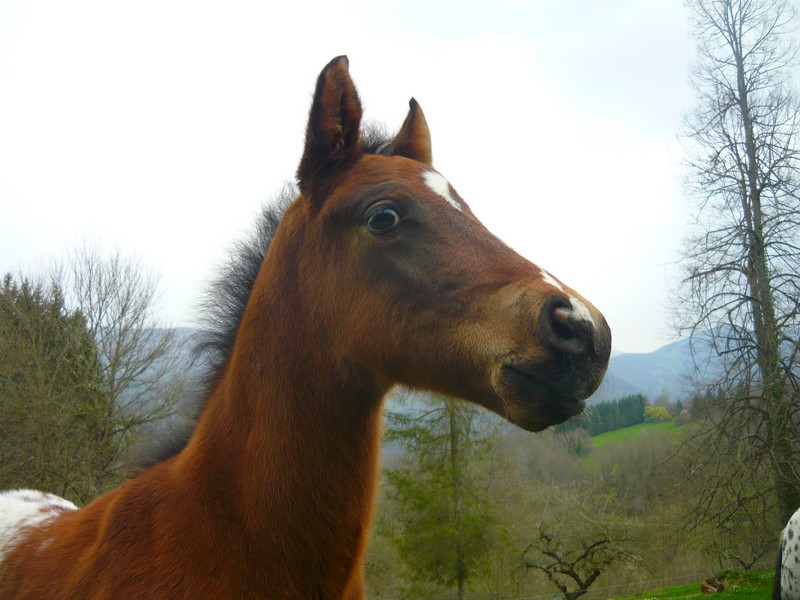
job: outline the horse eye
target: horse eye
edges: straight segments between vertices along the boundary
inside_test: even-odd
[[[402,221],[400,214],[395,208],[389,205],[378,205],[369,211],[366,217],[366,226],[371,233],[378,235],[388,234],[396,229]]]

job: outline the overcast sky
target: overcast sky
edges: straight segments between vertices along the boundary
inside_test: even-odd
[[[432,131],[435,164],[488,227],[519,252],[583,294],[607,315],[618,351],[645,352],[670,341],[669,296],[688,213],[681,192],[680,150],[677,138],[682,116],[693,105],[687,75],[693,49],[682,0],[504,0],[493,2],[411,0],[250,2],[65,0],[0,0],[0,272],[29,272],[88,237],[139,257],[161,275],[164,315],[172,325],[196,325],[195,304],[231,244],[252,222],[259,207],[293,176],[300,155],[310,98],[318,71],[335,55],[347,54],[368,118],[398,128],[412,95],[421,103]]]

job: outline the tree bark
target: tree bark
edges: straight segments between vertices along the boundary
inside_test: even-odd
[[[784,406],[791,401],[785,384],[780,362],[780,332],[776,317],[764,230],[764,215],[762,207],[759,175],[761,171],[758,153],[754,123],[751,113],[746,71],[741,40],[742,30],[745,24],[738,20],[732,5],[728,3],[729,17],[728,25],[730,44],[736,67],[738,103],[745,138],[746,166],[746,181],[741,194],[743,211],[747,227],[748,261],[747,281],[750,288],[749,294],[753,318],[757,352],[757,363],[761,381],[761,393],[768,418],[769,437],[774,463],[774,477],[780,522],[786,523],[800,504],[800,487],[785,472],[786,465],[790,462],[792,453],[786,437],[783,433],[789,424],[782,417],[788,413]]]

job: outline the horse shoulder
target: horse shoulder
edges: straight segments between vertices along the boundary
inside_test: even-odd
[[[74,504],[56,496],[30,490],[19,490],[0,494],[0,596],[36,597],[39,590],[59,589],[60,598],[114,597],[116,590],[138,590],[148,579],[148,570],[142,565],[148,561],[155,532],[148,519],[154,513],[152,495],[134,481],[128,481],[119,488],[110,491],[79,510]]]

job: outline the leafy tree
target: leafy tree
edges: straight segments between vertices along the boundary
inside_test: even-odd
[[[100,383],[95,346],[84,317],[79,311],[69,311],[65,306],[63,293],[57,285],[48,286],[25,279],[17,283],[11,275],[5,275],[0,294],[0,458],[0,487],[42,487],[80,501],[94,491],[85,471],[87,462],[85,438],[88,416],[85,409],[99,396]]]
[[[685,123],[689,190],[699,202],[696,233],[687,241],[685,253],[685,284],[678,298],[678,330],[692,335],[697,363],[713,355],[723,365],[713,386],[727,402],[719,407],[721,419],[707,422],[704,447],[699,459],[725,453],[752,477],[763,471],[762,463],[770,464],[771,482],[762,482],[764,492],[775,496],[781,521],[786,521],[800,503],[798,403],[798,333],[800,326],[800,248],[797,243],[800,220],[799,108],[796,95],[787,87],[796,52],[788,38],[793,14],[784,0],[689,0],[688,5],[692,15],[699,56],[693,78],[698,104]],[[746,439],[752,454],[744,459],[731,441]],[[724,477],[705,472],[712,487],[723,484]]]
[[[157,282],[137,262],[118,255],[106,259],[96,250],[84,246],[73,253],[68,267],[54,268],[50,282],[23,280],[18,284],[9,274],[4,279],[0,304],[0,484],[4,487],[34,487],[56,492],[81,504],[122,480],[125,454],[144,426],[168,416],[181,391],[182,374],[176,367],[171,331],[158,330],[152,316]]]
[[[388,414],[387,435],[389,441],[401,443],[405,453],[398,467],[386,472],[389,485],[388,497],[393,502],[396,512],[390,535],[415,584],[433,584],[457,589],[459,600],[466,596],[467,584],[479,571],[497,536],[496,524],[485,481],[480,469],[484,456],[491,451],[491,437],[478,411],[459,401],[449,399],[421,401],[420,396],[413,396],[412,401],[421,408],[404,412],[396,412]]]
[[[644,419],[650,421],[668,422],[672,420],[672,417],[665,406],[646,406],[644,410]]]

